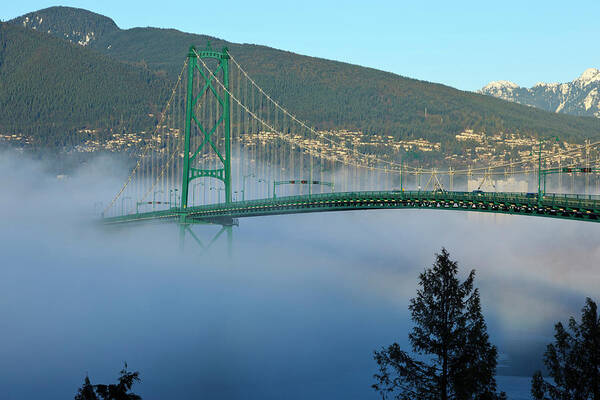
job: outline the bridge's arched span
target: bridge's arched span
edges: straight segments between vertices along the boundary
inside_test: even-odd
[[[431,209],[485,212],[504,214],[533,216],[595,222],[600,222],[600,199],[594,196],[574,195],[545,195],[539,202],[536,195],[525,193],[494,193],[407,191],[359,191],[283,197],[260,200],[255,200],[191,207],[184,209],[179,208],[107,218],[102,221],[107,224],[117,224],[157,220],[174,220],[186,223],[215,223],[223,225],[232,224],[234,219],[258,216],[353,210],[410,209]]]

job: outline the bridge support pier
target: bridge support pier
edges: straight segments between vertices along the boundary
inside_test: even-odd
[[[233,226],[237,224],[237,220],[231,218],[223,219],[219,219],[219,222],[203,221],[199,221],[189,222],[192,220],[186,220],[182,218],[179,223],[179,247],[182,253],[185,249],[186,236],[188,233],[193,240],[202,250],[207,251],[219,238],[224,233],[226,234],[227,246],[227,251],[230,258],[232,256],[233,242]],[[220,229],[206,245],[202,241],[193,231],[191,228],[194,225],[216,226],[220,225]]]
[[[179,226],[179,249],[182,253],[185,249],[185,240],[186,230],[189,229],[187,224],[180,223]]]

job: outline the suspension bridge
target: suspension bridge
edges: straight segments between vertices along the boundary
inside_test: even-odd
[[[560,180],[564,176],[586,175],[598,178],[597,159],[582,167],[568,162],[570,156],[582,148],[564,148],[542,157],[541,143],[536,166],[535,159],[467,169],[429,170],[407,165],[397,158],[397,148],[375,153],[355,135],[317,130],[290,112],[264,91],[225,48],[218,50],[208,46],[201,51],[192,46],[154,131],[148,133],[140,147],[136,164],[126,181],[102,213],[102,223],[113,225],[155,220],[178,222],[185,230],[190,224],[201,223],[219,224],[231,236],[231,228],[242,217],[350,210],[370,210],[411,208],[484,212],[558,218],[582,221],[600,221],[600,196],[589,194],[546,193],[546,180],[558,174]],[[522,176],[530,173],[537,175],[537,191],[528,192],[480,191],[482,183],[492,184],[497,176]],[[454,190],[459,183],[475,176],[481,177],[481,184],[474,190]],[[587,144],[586,151],[598,147],[599,143]]]

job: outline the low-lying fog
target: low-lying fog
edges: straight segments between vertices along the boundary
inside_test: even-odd
[[[541,366],[543,349],[552,339],[554,323],[579,313],[587,295],[598,301],[600,284],[600,224],[528,217],[500,216],[452,211],[408,210],[342,212],[242,219],[234,231],[233,254],[228,257],[223,235],[207,254],[188,237],[184,251],[179,251],[177,225],[155,224],[109,230],[94,224],[93,203],[110,198],[122,180],[120,165],[113,159],[99,157],[65,180],[46,172],[45,164],[0,152],[0,399],[71,399],[87,373],[95,384],[114,382],[124,362],[141,373],[142,383],[134,388],[145,399],[308,399],[377,399],[370,387],[375,367],[371,351],[397,340],[406,349],[409,326],[408,302],[415,294],[418,274],[433,262],[435,253],[444,245],[459,263],[463,275],[475,267],[490,336],[501,352],[499,375],[528,375]],[[527,379],[498,378],[502,386],[515,399],[527,392]],[[194,232],[206,242],[219,231],[217,226],[194,226]]]

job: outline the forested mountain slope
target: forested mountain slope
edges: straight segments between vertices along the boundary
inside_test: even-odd
[[[11,23],[51,34],[103,53],[119,60],[154,71],[158,77],[164,76],[172,81],[181,67],[190,44],[204,47],[209,39],[214,47],[228,46],[231,53],[266,91],[301,118],[322,129],[358,129],[371,134],[392,135],[397,138],[420,137],[444,143],[453,143],[455,134],[465,129],[472,129],[492,134],[499,132],[513,132],[534,136],[559,136],[565,140],[580,141],[584,138],[600,136],[600,123],[598,119],[556,114],[474,93],[462,91],[443,85],[406,78],[395,74],[349,64],[306,56],[258,45],[229,43],[219,39],[167,29],[148,28],[120,29],[109,18],[84,10],[62,7],[54,7],[31,13],[15,19]],[[148,77],[148,86],[157,84],[154,77]]]
[[[147,116],[162,106],[167,92],[168,81],[149,71],[120,62],[96,52],[43,33],[0,22],[0,133],[15,133],[33,135],[39,144],[64,145],[79,141],[77,130],[98,129],[100,134],[106,134],[110,128],[122,130],[148,128],[154,124],[155,118]]]

